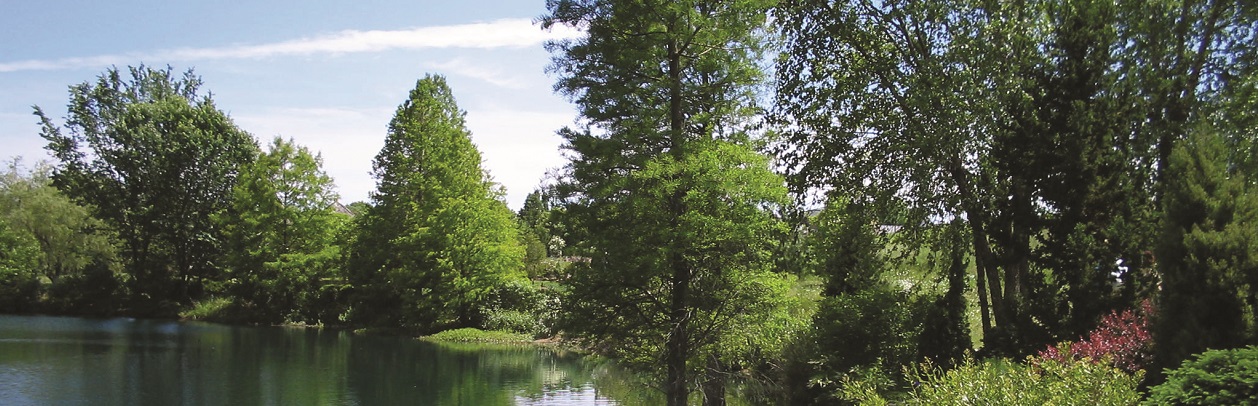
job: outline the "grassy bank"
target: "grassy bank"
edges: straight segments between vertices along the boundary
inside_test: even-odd
[[[422,340],[437,342],[472,343],[511,344],[532,344],[534,341],[530,336],[522,334],[504,331],[487,331],[474,328],[460,328],[456,329],[443,331],[432,335],[421,337]]]

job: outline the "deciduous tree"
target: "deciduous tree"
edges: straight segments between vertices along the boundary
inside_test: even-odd
[[[244,168],[233,191],[231,208],[217,218],[225,231],[227,291],[248,320],[275,323],[286,321],[320,322],[312,308],[324,284],[336,282],[341,248],[337,245],[337,235],[349,218],[333,209],[338,199],[332,179],[321,168],[322,158],[304,147],[277,137],[257,160]]]
[[[75,200],[93,206],[95,215],[117,231],[122,244],[122,256],[133,283],[134,313],[171,316],[179,303],[186,303],[202,294],[202,282],[217,277],[222,231],[211,218],[229,207],[231,190],[242,167],[256,158],[258,148],[251,135],[241,130],[216,106],[210,96],[199,93],[201,80],[190,71],[178,77],[171,70],[139,66],[124,72],[112,67],[94,81],[72,86],[65,125],[59,126],[38,107],[34,108],[43,125],[41,134],[49,143],[47,148],[58,161],[53,174],[54,184]]]

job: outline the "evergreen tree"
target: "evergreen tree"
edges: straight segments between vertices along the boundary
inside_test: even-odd
[[[559,256],[561,252],[550,252],[548,245],[552,240],[550,208],[542,198],[542,190],[536,190],[527,195],[524,203],[517,216],[521,229],[521,245],[525,247],[525,267],[529,276],[534,279],[544,272],[546,265],[546,259],[551,255]]]
[[[481,155],[471,141],[464,117],[443,77],[430,75],[419,80],[390,123],[384,146],[373,162],[373,174],[377,180],[377,189],[372,195],[372,204],[359,219],[359,231],[351,258],[351,282],[357,292],[353,317],[360,323],[430,331],[446,327],[475,325],[478,306],[492,289],[510,279],[521,277],[523,251],[517,240],[518,231],[511,212],[501,200],[501,194],[481,168]]]
[[[1209,130],[1193,132],[1171,156],[1163,204],[1165,220],[1157,254],[1162,280],[1158,319],[1155,328],[1156,363],[1165,368],[1173,368],[1190,355],[1209,349],[1234,348],[1258,342],[1258,299],[1258,219],[1258,197],[1236,166],[1229,163],[1221,135]]]
[[[587,28],[588,37],[548,44],[555,56],[553,68],[560,76],[556,89],[574,99],[587,126],[560,131],[573,155],[559,189],[564,196],[565,217],[588,235],[575,243],[592,258],[589,264],[572,271],[572,292],[566,303],[571,313],[568,331],[635,364],[662,373],[663,388],[669,405],[685,405],[693,382],[702,374],[705,404],[724,404],[724,379],[733,363],[724,341],[738,326],[770,310],[780,289],[771,288],[771,252],[783,225],[767,210],[786,204],[783,180],[769,170],[767,159],[751,149],[748,133],[756,87],[762,76],[758,64],[767,2],[552,0],[543,26],[563,25]]]

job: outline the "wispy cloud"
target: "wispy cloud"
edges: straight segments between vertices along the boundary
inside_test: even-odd
[[[500,68],[472,63],[462,58],[458,58],[445,62],[429,63],[428,66],[440,71],[471,78],[483,81],[498,86],[511,89],[521,89],[527,86],[526,79],[511,74]]]
[[[341,54],[441,48],[469,48],[480,49],[529,47],[553,39],[572,38],[583,34],[578,30],[559,25],[551,30],[542,30],[527,19],[504,19],[485,23],[424,27],[407,30],[375,30],[367,31],[349,30],[329,35],[263,44],[202,48],[185,48],[168,50],[54,59],[0,62],[0,72],[67,69],[122,64],[142,60],[167,62],[227,59],[251,59],[288,56],[304,56],[320,54]]]

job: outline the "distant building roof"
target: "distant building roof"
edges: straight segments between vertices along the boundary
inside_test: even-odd
[[[332,207],[335,212],[351,216],[356,214],[346,206],[342,204],[338,201],[333,203]]]

